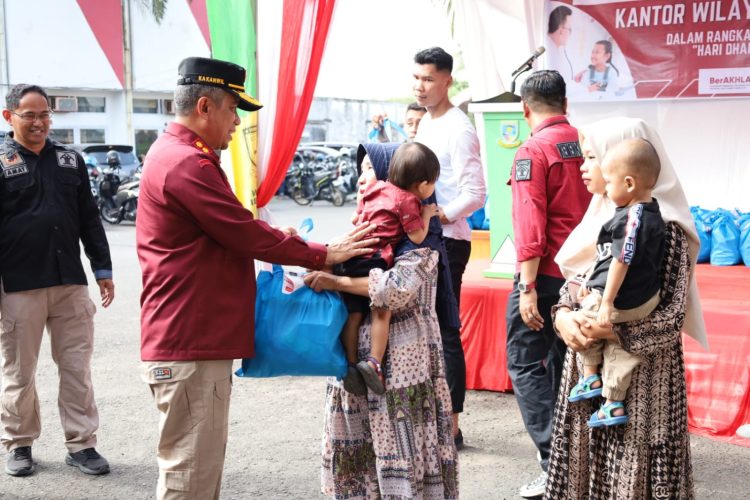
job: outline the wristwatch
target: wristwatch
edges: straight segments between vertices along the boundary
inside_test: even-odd
[[[522,282],[518,282],[518,288],[519,292],[524,293],[528,293],[536,288],[536,281],[532,281],[528,283]]]

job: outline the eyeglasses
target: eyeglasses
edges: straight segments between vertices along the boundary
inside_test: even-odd
[[[37,120],[44,122],[49,121],[53,113],[50,111],[46,111],[38,114],[31,112],[20,113],[13,112],[11,113],[17,116],[23,121],[27,123],[33,123]]]

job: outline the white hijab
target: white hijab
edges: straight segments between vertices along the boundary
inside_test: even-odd
[[[583,128],[581,134],[588,142],[599,162],[611,147],[628,138],[642,138],[648,140],[655,148],[660,158],[661,170],[652,195],[658,200],[663,219],[667,222],[676,222],[686,234],[690,259],[691,269],[686,308],[686,315],[683,331],[700,343],[704,348],[708,349],[707,336],[694,271],[700,244],[686,197],[657,131],[640,119],[621,117],[601,120]],[[566,279],[585,273],[591,267],[596,255],[596,241],[602,225],[614,215],[615,206],[602,194],[594,194],[589,206],[581,222],[571,233],[557,254],[556,261]]]

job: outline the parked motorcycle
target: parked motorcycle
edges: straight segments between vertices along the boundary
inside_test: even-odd
[[[98,208],[99,195],[98,186],[99,179],[103,171],[98,167],[96,159],[92,156],[86,156],[84,160],[88,173],[90,187],[94,201]]]
[[[293,200],[300,205],[307,205],[317,198],[329,201],[336,206],[342,206],[346,198],[347,190],[344,185],[345,179],[338,176],[338,170],[335,165],[323,158],[318,158],[314,160],[294,164],[287,182],[287,186]]]
[[[355,164],[350,158],[349,152],[347,148],[342,148],[340,157],[337,164],[338,176],[343,179],[342,185],[347,193],[344,194],[356,193],[358,189],[358,181],[359,175]]]
[[[107,153],[107,160],[108,166],[102,173],[97,184],[98,192],[98,206],[101,217],[110,224],[118,224],[123,220],[135,222],[137,213],[137,205],[140,181],[140,166],[132,179],[123,181],[120,176],[120,162],[118,153],[113,150]]]

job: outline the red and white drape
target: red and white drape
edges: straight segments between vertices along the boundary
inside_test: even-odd
[[[257,45],[258,49],[258,97],[265,106],[259,114],[258,170],[259,186],[257,193],[257,207],[262,208],[270,201],[284,179],[288,167],[291,163],[306,122],[313,96],[328,32],[334,9],[335,0],[283,0],[283,2],[271,1],[258,1]]]

